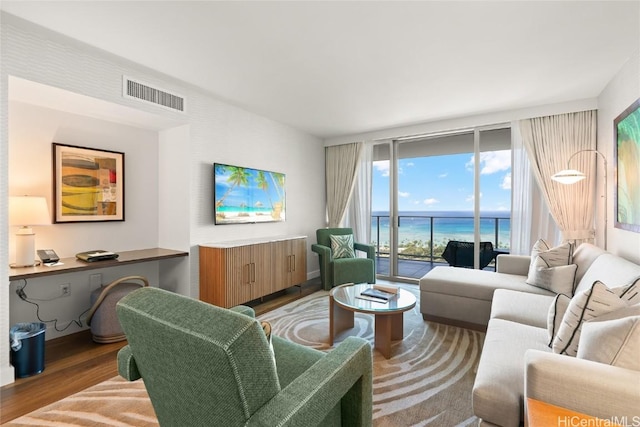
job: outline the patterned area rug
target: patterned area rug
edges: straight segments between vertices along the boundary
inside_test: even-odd
[[[484,337],[484,333],[424,321],[418,306],[404,315],[404,340],[392,343],[392,359],[385,359],[377,350],[373,352],[374,368],[374,426],[466,426],[477,425],[471,406],[471,393],[474,377]],[[94,426],[99,425],[144,427],[158,425],[143,384],[139,381],[131,383],[116,377],[3,425],[12,426]],[[322,350],[328,350],[328,292],[320,291],[261,316],[260,319],[270,322],[275,334],[296,342]],[[348,336],[360,336],[373,342],[374,316],[356,313],[354,329],[343,332],[336,339],[336,346]],[[401,285],[406,289],[418,295],[417,286]]]

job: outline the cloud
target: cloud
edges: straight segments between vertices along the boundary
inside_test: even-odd
[[[446,173],[443,173],[439,175],[438,174],[438,178],[444,178],[448,176],[448,173],[444,172]]]
[[[506,173],[508,174],[505,174],[502,181],[500,185],[500,188],[506,190],[511,190],[511,173]]]
[[[465,200],[467,202],[473,202],[475,198],[476,197],[472,194],[470,195],[468,195]],[[480,197],[481,199],[482,197],[482,192],[479,193]]]
[[[408,162],[407,164],[406,162],[406,166],[412,167],[416,165],[412,162]]]
[[[480,155],[480,173],[483,175],[487,175],[511,169],[511,154],[510,150],[499,150],[501,151],[481,152]],[[473,171],[474,165],[474,159],[472,155],[470,159],[465,165],[465,168],[470,171]]]
[[[424,204],[429,206],[432,205],[439,203],[439,200],[438,200],[434,198],[428,198],[423,201]]]
[[[387,177],[389,176],[389,172],[390,166],[389,160],[384,160],[380,161],[374,161],[373,163],[373,167],[379,172],[381,172],[382,177]]]
[[[405,192],[399,191],[398,194],[399,197],[409,197],[410,193],[409,192]]]

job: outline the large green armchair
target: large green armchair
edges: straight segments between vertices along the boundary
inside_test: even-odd
[[[120,375],[131,381],[142,378],[161,426],[370,426],[372,422],[372,358],[370,344],[361,338],[349,337],[328,354],[273,336],[271,347],[251,308],[241,306],[231,309],[225,309],[157,288],[140,288],[121,299],[115,310],[129,342],[118,354],[118,367]]]
[[[350,258],[336,258],[333,253],[331,243],[331,235],[337,236],[353,235],[352,228],[326,228],[316,230],[317,243],[311,245],[312,251],[319,254],[319,260],[321,280],[324,289],[329,291],[332,287],[346,283],[375,283],[376,274],[375,265],[375,247],[372,245],[354,242],[354,251],[361,251],[366,253],[367,257],[363,258],[356,257]]]

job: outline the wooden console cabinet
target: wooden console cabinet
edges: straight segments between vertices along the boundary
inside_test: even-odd
[[[199,246],[200,300],[226,308],[245,303],[293,286],[306,282],[306,236],[296,236],[294,237],[271,238],[203,244]]]

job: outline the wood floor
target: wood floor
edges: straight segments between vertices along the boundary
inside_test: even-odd
[[[18,379],[13,383],[0,388],[0,424],[11,420],[113,377],[117,375],[116,354],[125,343],[97,344],[92,341],[90,331],[86,331],[47,341],[45,347],[45,369],[42,373],[28,378]],[[270,311],[320,289],[320,284],[315,281],[298,288],[292,288],[265,299],[247,304],[253,307],[257,315]]]

